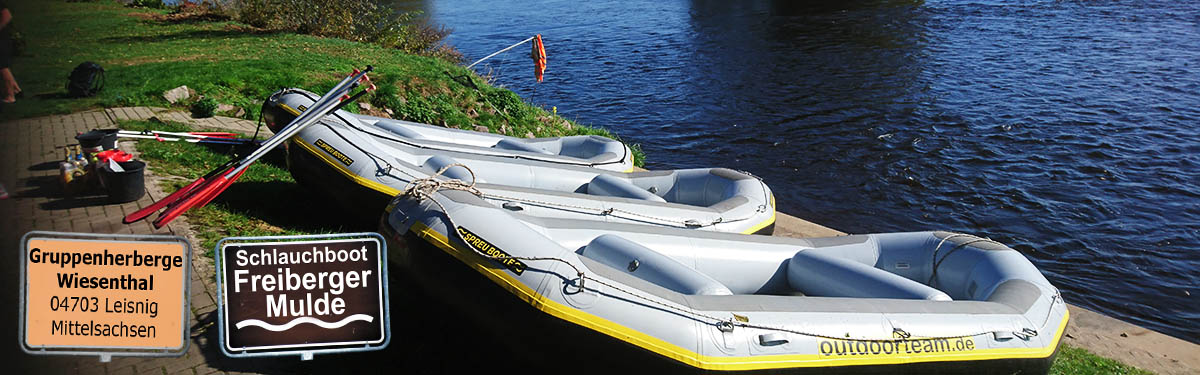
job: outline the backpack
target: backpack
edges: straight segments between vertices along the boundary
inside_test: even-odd
[[[71,72],[67,86],[67,90],[70,96],[75,97],[88,97],[97,94],[104,87],[104,69],[96,63],[88,61],[80,64]]]

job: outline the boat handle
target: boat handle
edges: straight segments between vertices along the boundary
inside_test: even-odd
[[[521,211],[525,208],[520,204],[516,202],[510,201],[508,202],[504,202],[502,205],[503,208],[513,211]]]
[[[785,344],[789,342],[784,333],[775,332],[777,333],[770,333],[759,335],[758,337],[760,345],[765,346],[772,346]]]

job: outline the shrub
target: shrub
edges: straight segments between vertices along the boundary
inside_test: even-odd
[[[412,95],[406,102],[395,109],[397,115],[406,120],[420,123],[433,124],[438,117],[437,113],[433,109],[429,102],[419,95]]]
[[[130,0],[126,2],[126,6],[133,7],[155,8],[158,9],[166,8],[167,7],[163,0]]]
[[[443,44],[442,40],[451,32],[448,28],[432,26],[427,20],[419,18],[420,12],[398,12],[383,0],[234,0],[232,7],[239,21],[259,28],[338,38],[354,41],[370,43],[401,50],[410,53],[441,58],[454,62],[461,61],[462,54]]]
[[[194,102],[191,106],[191,113],[194,118],[205,118],[213,116],[218,107],[218,103],[215,99],[206,97]]]

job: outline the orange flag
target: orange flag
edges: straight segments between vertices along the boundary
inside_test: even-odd
[[[537,34],[533,40],[532,47],[531,58],[533,59],[535,66],[535,76],[538,82],[542,82],[546,65],[546,53],[543,44],[541,35]]]

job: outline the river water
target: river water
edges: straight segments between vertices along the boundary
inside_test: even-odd
[[[545,82],[536,85],[525,45],[476,67],[528,100],[583,123],[607,128],[646,149],[651,169],[723,166],[748,171],[764,178],[776,193],[779,210],[851,233],[944,229],[988,236],[1021,250],[1059,287],[1070,302],[1194,342],[1200,342],[1200,58],[1200,3],[1151,1],[1050,1],[994,2],[831,1],[826,5],[741,1],[526,1],[445,0],[403,4],[426,12],[434,22],[454,29],[447,41],[472,60],[541,32],[549,59]]]

